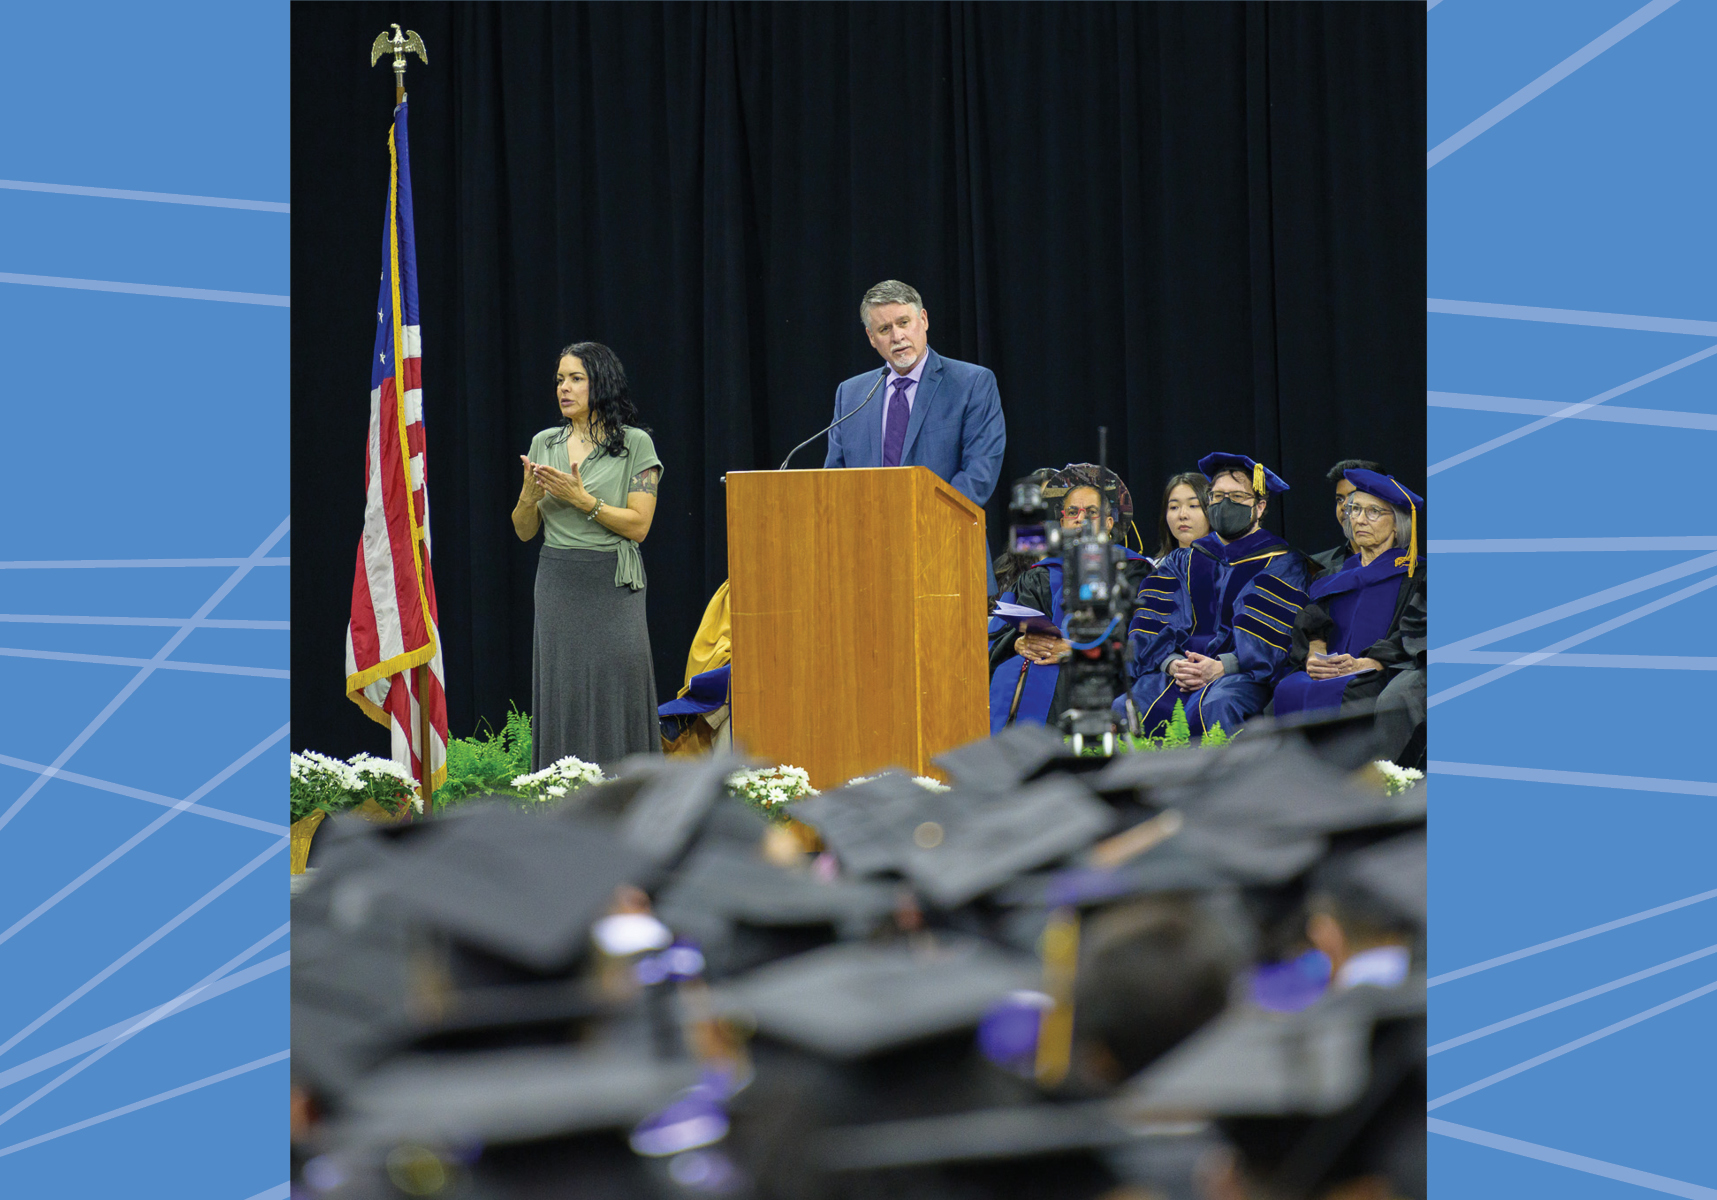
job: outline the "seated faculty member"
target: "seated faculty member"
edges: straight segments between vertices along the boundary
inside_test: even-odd
[[[1209,501],[1209,482],[1201,472],[1183,472],[1170,477],[1164,488],[1159,521],[1156,561],[1161,562],[1175,549],[1187,547],[1211,531],[1206,511]]]
[[[982,508],[995,488],[1007,438],[995,376],[990,369],[941,356],[928,346],[928,315],[918,291],[904,283],[889,279],[870,288],[860,302],[860,318],[871,345],[887,364],[880,379],[874,370],[851,378],[837,386],[834,419],[842,421],[829,432],[825,468],[924,465]],[[986,560],[990,594],[996,593],[994,577]],[[868,394],[872,401],[860,413]]]
[[[1344,477],[1348,469],[1361,469],[1382,474],[1383,466],[1370,460],[1345,459],[1334,464],[1326,474],[1326,478],[1335,486],[1335,516],[1343,535],[1342,543],[1330,549],[1308,556],[1316,575],[1326,575],[1340,570],[1347,559],[1358,550],[1353,541],[1353,531],[1344,512],[1347,501],[1355,486]]]
[[[1424,501],[1390,477],[1358,468],[1346,470],[1346,479],[1355,486],[1344,509],[1357,550],[1336,572],[1321,577],[1308,588],[1309,600],[1295,619],[1292,650],[1273,696],[1275,716],[1315,710],[1339,710],[1344,703],[1377,699],[1377,725],[1385,755],[1400,754],[1414,728],[1425,719],[1427,642],[1426,563],[1417,553],[1417,525]]]
[[[1195,736],[1218,724],[1230,735],[1270,700],[1272,682],[1289,653],[1294,619],[1305,602],[1311,569],[1305,558],[1279,537],[1259,526],[1271,494],[1290,490],[1284,481],[1248,456],[1218,452],[1199,460],[1199,470],[1211,480],[1208,516],[1212,532],[1186,547],[1173,550],[1143,583],[1128,641],[1133,681],[1130,694],[1147,736],[1170,720],[1176,700],[1183,701],[1190,730]],[[1125,696],[1116,701],[1116,712],[1124,713]]]
[[[532,670],[532,770],[540,770],[567,755],[606,766],[634,753],[660,752],[656,693],[646,617],[645,572],[639,547],[653,524],[662,465],[630,397],[624,368],[612,349],[583,341],[562,349],[555,378],[560,422],[536,434],[523,461],[523,485],[511,519],[518,538],[528,542],[544,531],[536,575]]]
[[[989,655],[991,670],[991,733],[1014,723],[1054,724],[1066,707],[1066,684],[1059,666],[1072,657],[1072,645],[1064,638],[1047,633],[1021,633],[1014,625],[993,619]],[[1041,484],[1044,496],[1059,506],[1058,518],[1063,530],[1073,530],[1097,520],[1101,506],[1107,508],[1106,528],[1112,535],[1118,526],[1124,530],[1131,526],[1133,511],[1129,490],[1114,472],[1089,463],[1068,465]],[[1046,614],[1056,626],[1062,627],[1065,617],[1062,601],[1063,561],[1058,555],[1041,559],[1019,576],[1012,600]],[[1136,592],[1152,561],[1127,547],[1126,584]]]

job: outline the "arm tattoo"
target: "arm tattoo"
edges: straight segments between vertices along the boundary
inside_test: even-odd
[[[644,493],[654,496],[658,494],[658,479],[661,469],[652,467],[638,473],[631,478],[628,487],[628,493]]]

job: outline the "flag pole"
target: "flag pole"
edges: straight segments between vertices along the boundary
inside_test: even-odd
[[[416,668],[419,717],[417,733],[419,765],[418,776],[419,794],[422,807],[421,817],[426,820],[433,815],[432,760],[432,744],[433,730],[429,704],[431,677],[430,663],[425,663]],[[399,24],[391,23],[392,37],[385,30],[375,38],[371,48],[371,67],[375,65],[386,52],[393,51],[392,66],[395,78],[395,106],[403,104],[406,96],[404,83],[408,52],[417,54],[421,61],[427,66],[427,54],[421,38],[415,31],[403,30]],[[422,553],[427,557],[427,540],[423,539]]]

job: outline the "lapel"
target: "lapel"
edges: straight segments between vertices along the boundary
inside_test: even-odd
[[[937,391],[943,369],[941,357],[927,347],[925,368],[921,375],[914,399],[901,456],[901,465],[910,465],[913,446]],[[879,449],[878,460],[880,463],[880,427],[879,423]]]
[[[849,458],[849,465],[860,463],[878,466],[882,465],[882,438],[883,422],[887,404],[888,378],[893,372],[884,367],[885,377],[873,396],[857,431],[857,436],[865,441],[868,455]],[[854,396],[855,401],[861,401],[870,389],[868,384]]]

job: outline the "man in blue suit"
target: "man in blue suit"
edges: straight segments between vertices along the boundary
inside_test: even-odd
[[[989,369],[941,356],[928,347],[928,315],[918,291],[904,283],[889,279],[869,289],[861,301],[860,315],[868,340],[887,364],[880,378],[874,370],[851,378],[836,387],[835,418],[841,422],[829,432],[825,468],[924,465],[982,508],[994,490],[1007,438],[995,377]],[[874,403],[857,411],[874,389]],[[993,572],[988,585],[995,594]]]

